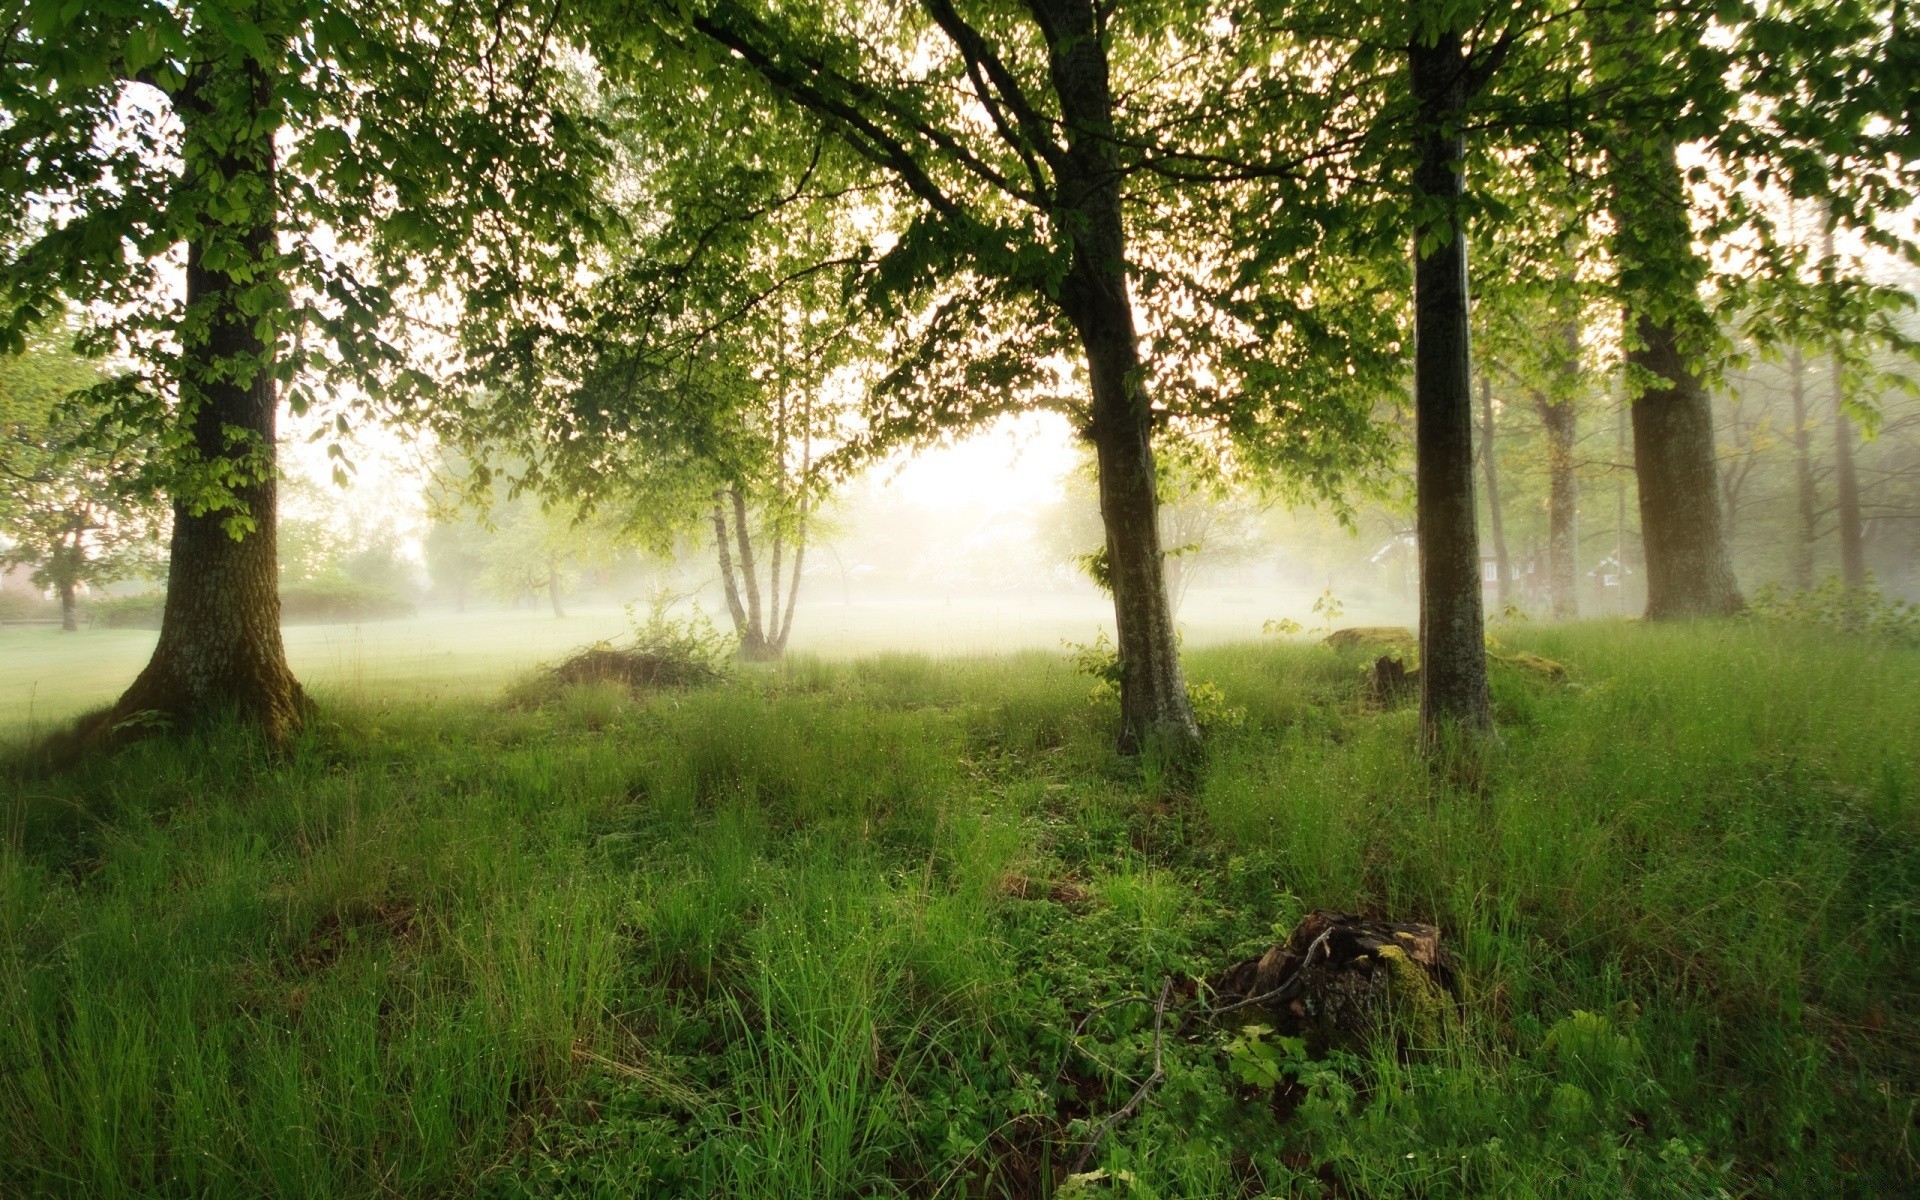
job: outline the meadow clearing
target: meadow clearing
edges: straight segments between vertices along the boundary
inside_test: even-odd
[[[1495,667],[1499,743],[1470,758],[1422,761],[1411,708],[1382,711],[1363,696],[1361,655],[1271,639],[1192,648],[1190,674],[1220,690],[1203,761],[1188,775],[1111,752],[1111,712],[1057,648],[971,656],[802,654],[715,686],[636,697],[609,684],[565,689],[538,705],[500,700],[503,669],[550,650],[497,637],[431,676],[401,657],[359,686],[329,685],[309,630],[288,630],[294,661],[314,676],[322,717],[278,758],[241,730],[143,743],[67,774],[10,778],[0,838],[0,1192],[63,1196],[1594,1196],[1887,1196],[1914,1189],[1920,1050],[1920,652],[1840,635],[1739,622],[1673,627],[1596,623],[1497,629],[1501,642],[1567,663],[1567,684]],[[1319,906],[1436,922],[1461,963],[1459,1005],[1427,1043],[1279,1059],[1280,1089],[1254,1085],[1261,1036],[1228,1022],[1180,1021],[1166,1040],[1164,1080],[1072,1179],[1065,1169],[1151,1070],[1151,1010],[1121,1001],[1254,955]]]

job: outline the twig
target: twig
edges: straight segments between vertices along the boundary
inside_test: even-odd
[[[1329,928],[1317,937],[1310,945],[1300,964],[1284,983],[1267,992],[1246,998],[1228,1005],[1210,1009],[1208,1015],[1210,1020],[1226,1013],[1286,998],[1294,992],[1304,980],[1305,971],[1312,962],[1315,953],[1324,948],[1333,929]]]
[[[1168,975],[1164,980],[1155,1008],[1154,1045],[1154,1067],[1152,1072],[1134,1093],[1126,1105],[1103,1121],[1095,1130],[1092,1137],[1076,1159],[1069,1171],[1070,1176],[1080,1174],[1088,1161],[1114,1126],[1131,1117],[1140,1107],[1149,1091],[1164,1078],[1162,1056],[1164,1017],[1173,982],[1172,977]]]

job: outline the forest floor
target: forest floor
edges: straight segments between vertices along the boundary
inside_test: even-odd
[[[1604,623],[1499,630],[1503,642],[1568,664],[1568,684],[1501,668],[1493,680],[1503,740],[1475,757],[1423,763],[1410,708],[1376,712],[1363,700],[1360,654],[1277,642],[1192,650],[1189,671],[1221,694],[1205,760],[1190,777],[1110,752],[1112,712],[1064,656],[803,658],[711,688],[635,698],[611,686],[580,686],[537,708],[484,700],[328,702],[316,727],[276,759],[238,731],[140,745],[62,776],[0,778],[0,1194],[88,1197],[1041,1196],[1152,1068],[1152,1006],[1100,1007],[1256,955],[1314,907],[1435,922],[1460,960],[1461,1004],[1430,1044],[1285,1061],[1287,1104],[1246,1083],[1257,1037],[1188,1020],[1164,1041],[1165,1078],[1062,1193],[1123,1196],[1887,1196],[1920,1189],[1920,651],[1746,623],[1668,629]]]

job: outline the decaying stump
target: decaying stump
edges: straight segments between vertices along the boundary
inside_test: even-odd
[[[1415,693],[1418,687],[1418,668],[1409,669],[1403,661],[1390,655],[1381,655],[1367,672],[1369,691],[1374,702],[1384,707],[1390,707]]]
[[[1310,912],[1284,941],[1259,958],[1237,964],[1210,980],[1216,1015],[1269,1024],[1280,1035],[1304,1038],[1315,1055],[1333,1047],[1354,1050],[1379,1036],[1383,1019],[1392,1018],[1399,1033],[1415,1046],[1436,1046],[1453,1002],[1455,980],[1451,955],[1441,943],[1438,929],[1428,924],[1379,921],[1329,910]]]

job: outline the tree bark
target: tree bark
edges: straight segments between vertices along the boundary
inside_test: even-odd
[[[1831,367],[1831,395],[1834,417],[1836,506],[1839,530],[1843,584],[1849,588],[1863,588],[1867,584],[1860,499],[1853,453],[1853,433],[1850,420],[1845,413],[1843,370],[1839,356],[1834,355]]]
[[[1795,470],[1799,520],[1792,567],[1795,587],[1802,591],[1811,589],[1814,583],[1817,530],[1817,504],[1811,450],[1811,430],[1806,407],[1804,355],[1800,347],[1794,346],[1789,358],[1790,395],[1794,426]]]
[[[166,600],[159,637],[150,662],[111,709],[94,719],[87,733],[118,738],[152,727],[151,713],[172,724],[189,724],[223,712],[237,715],[279,743],[302,724],[309,705],[285,658],[280,626],[277,556],[276,390],[272,369],[274,346],[261,335],[262,292],[278,289],[249,276],[277,254],[272,99],[264,74],[250,64],[244,77],[206,71],[176,106],[188,148],[185,187],[217,185],[223,198],[249,197],[246,212],[223,221],[209,218],[206,232],[187,243],[186,316],[180,323],[182,408],[192,451],[208,473],[233,479],[231,508],[207,511],[196,496],[175,497]],[[251,107],[251,136],[234,137],[235,114],[214,111],[237,94]],[[236,268],[206,266],[207,252],[214,247]]]
[[[791,579],[786,600],[784,615],[780,622],[773,648],[775,654],[783,654],[789,640],[800,586],[806,547],[805,538],[805,512],[803,507],[797,532],[791,572]],[[776,603],[778,596],[778,578],[775,579]]]
[[[1628,405],[1624,400],[1616,411],[1616,445],[1615,449],[1616,493],[1616,536],[1615,561],[1619,591],[1619,612],[1623,617],[1627,612],[1627,515],[1627,486],[1626,482],[1628,435]]]
[[[563,620],[566,616],[562,602],[559,571],[555,565],[550,562],[547,584],[547,590],[552,612],[555,618]]]
[[[78,630],[76,584],[72,579],[62,579],[58,585],[62,622],[61,627],[64,632],[74,632]]]
[[[717,488],[713,494],[714,503],[712,514],[720,572],[725,597],[736,634],[744,646],[747,631],[747,615],[739,593],[730,548],[731,539],[727,519],[722,506],[723,490]]]
[[[1458,204],[1464,193],[1462,123],[1467,101],[1467,67],[1459,33],[1447,32],[1428,45],[1416,36],[1409,48],[1411,82],[1419,116],[1414,186],[1441,214],[1415,226],[1415,335],[1416,482],[1421,599],[1421,723],[1424,742],[1434,746],[1445,727],[1476,730],[1492,725],[1486,670],[1481,576],[1473,476],[1471,358],[1467,253]]]
[[[1497,600],[1503,610],[1512,605],[1512,573],[1504,529],[1503,510],[1500,495],[1496,459],[1496,427],[1492,402],[1490,379],[1483,372],[1480,377],[1481,449],[1483,469],[1487,485],[1489,520],[1497,574]]]
[[[763,609],[756,564],[753,553],[745,497],[740,487],[731,487],[731,494],[741,581],[746,600],[745,629],[741,644],[742,657],[755,661],[762,661],[772,657],[763,622]]]
[[[1553,394],[1535,394],[1536,406],[1548,438],[1549,512],[1548,576],[1552,617],[1557,620],[1570,620],[1578,617],[1578,485],[1576,469],[1577,413],[1576,395],[1580,370],[1580,325],[1570,302],[1563,307],[1560,331],[1561,354],[1557,367],[1556,389]]]
[[[1545,406],[1542,414],[1548,431],[1550,484],[1549,505],[1549,579],[1552,615],[1557,620],[1570,620],[1578,617],[1578,488],[1574,462],[1577,415],[1573,401],[1566,397],[1559,402]]]
[[[1706,335],[1707,320],[1696,293],[1699,270],[1675,145],[1666,135],[1631,131],[1614,150],[1612,200],[1617,254],[1627,299],[1625,321],[1630,343],[1625,357],[1639,390],[1631,411],[1648,594],[1646,615],[1651,621],[1734,615],[1744,608],[1728,556],[1722,529],[1711,403],[1688,343]]]
[[[1089,433],[1096,452],[1099,498],[1115,612],[1117,649],[1121,669],[1120,726],[1115,740],[1122,753],[1133,753],[1150,744],[1182,756],[1199,742],[1199,730],[1186,691],[1163,566],[1152,438],[1153,413],[1145,385],[1129,290],[1125,232],[1112,142],[1113,108],[1106,50],[1089,0],[1042,0],[1033,6],[1049,48],[1050,70],[1066,130],[1067,148],[1057,187],[1061,224],[1073,239],[1072,259],[1059,298],[1086,354],[1091,390]]]

